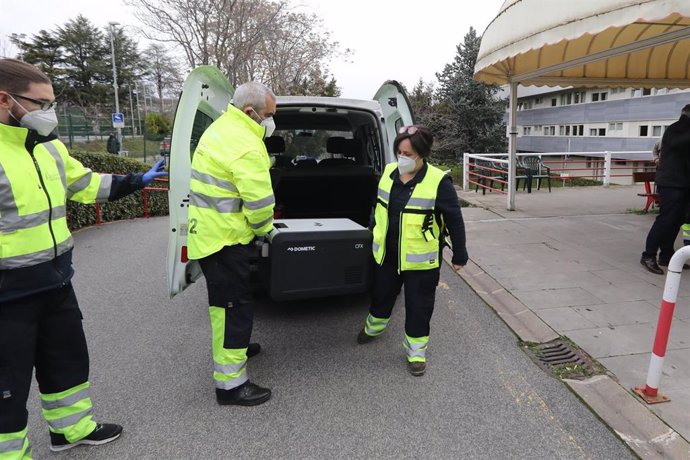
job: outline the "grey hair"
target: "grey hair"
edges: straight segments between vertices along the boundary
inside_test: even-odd
[[[681,112],[682,114],[687,116],[690,117],[690,104],[686,104],[682,109]]]
[[[237,108],[241,110],[248,106],[252,106],[256,110],[260,110],[266,108],[266,96],[268,96],[275,101],[276,97],[270,88],[263,84],[255,81],[251,81],[241,85],[236,89],[231,103]]]

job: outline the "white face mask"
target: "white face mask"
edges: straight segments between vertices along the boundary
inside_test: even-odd
[[[416,164],[415,160],[404,156],[398,155],[398,164],[397,166],[400,174],[407,174],[411,173],[415,170]]]
[[[54,107],[44,111],[40,109],[32,111],[29,111],[19,103],[11,96],[10,97],[26,112],[19,122],[20,126],[37,131],[39,135],[46,136],[53,132],[53,130],[58,126],[58,119]],[[9,115],[16,119],[12,113]]]
[[[254,113],[260,120],[259,124],[265,128],[264,138],[271,136],[275,129],[275,123],[272,117],[262,118],[256,111],[253,107],[251,109]]]
[[[268,117],[270,118],[266,118],[261,121],[260,125],[264,126],[266,130],[264,136],[265,137],[270,137],[274,131],[276,127],[273,117]]]
[[[20,123],[21,126],[37,131],[42,136],[46,136],[52,133],[58,125],[58,121],[55,110],[51,108],[47,111],[39,110],[28,112],[21,118]]]

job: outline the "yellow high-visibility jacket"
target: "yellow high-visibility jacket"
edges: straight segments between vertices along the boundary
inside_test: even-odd
[[[71,260],[72,238],[66,221],[66,199],[84,203],[104,202],[114,200],[143,187],[142,174],[133,174],[122,177],[94,173],[70,156],[65,145],[53,135],[41,136],[32,130],[0,124],[0,301],[16,298],[66,284],[72,276]]]
[[[441,170],[429,164],[423,180],[416,185],[402,213],[400,222],[398,271],[413,270],[426,270],[440,267],[440,239],[443,233],[444,223],[436,220],[435,206],[436,196],[439,184],[445,175]],[[382,264],[385,255],[386,239],[389,224],[388,219],[388,205],[393,184],[391,174],[397,167],[397,163],[392,163],[387,165],[379,183],[377,202],[374,213],[375,225],[373,231],[372,253],[377,264]]]
[[[189,259],[200,259],[216,252],[226,246],[250,243],[255,237],[267,234],[272,228],[275,201],[270,178],[270,160],[263,141],[264,128],[234,106],[229,105],[227,111],[211,124],[201,137],[193,157],[190,187],[188,254]]]

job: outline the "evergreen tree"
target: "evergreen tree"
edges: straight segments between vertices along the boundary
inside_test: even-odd
[[[20,52],[19,57],[23,60],[38,66],[56,85],[64,73],[61,68],[64,59],[61,45],[55,33],[42,29],[39,33],[32,36],[28,41],[25,34],[10,34],[10,42],[17,47]]]
[[[436,74],[440,84],[436,92],[437,103],[434,108],[433,126],[439,140],[437,149],[447,153],[451,152],[459,159],[463,152],[485,153],[506,151],[507,143],[504,118],[507,101],[498,97],[500,89],[499,85],[488,85],[474,80],[473,75],[481,41],[473,27],[465,36],[463,43],[457,46],[457,54],[452,63],[446,65],[442,72]]]

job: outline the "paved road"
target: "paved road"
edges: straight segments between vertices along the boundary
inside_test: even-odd
[[[635,458],[631,453],[562,383],[544,373],[517,347],[514,335],[458,277],[444,266],[433,323],[429,371],[419,379],[407,374],[401,346],[403,314],[398,307],[387,332],[377,341],[360,347],[354,340],[366,313],[366,297],[360,296],[279,305],[265,300],[258,302],[254,337],[266,349],[249,363],[251,379],[274,388],[274,398],[257,408],[219,407],[215,402],[210,371],[209,329],[204,286],[199,283],[169,302],[164,290],[167,218],[115,223],[76,234],[75,285],[84,314],[92,361],[92,392],[97,420],[121,422],[126,428],[122,440],[99,448],[78,448],[49,458],[135,459],[248,458],[526,458],[572,459],[585,458]],[[49,457],[45,424],[40,418],[37,394],[32,392],[30,434],[36,459]]]

